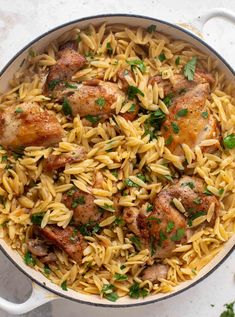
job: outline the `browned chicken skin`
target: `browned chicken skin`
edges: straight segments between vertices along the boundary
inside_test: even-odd
[[[33,102],[29,102],[27,103],[23,103],[16,106],[10,106],[0,112],[0,144],[7,148],[16,149],[20,147],[33,146],[43,146],[47,147],[57,143],[61,141],[63,134],[63,130],[54,114],[48,111],[43,111],[37,103]]]
[[[82,258],[83,252],[86,246],[86,242],[84,240],[83,236],[74,228],[70,226],[68,226],[64,229],[59,227],[55,225],[49,225],[44,228],[37,227],[36,232],[37,230],[37,234],[41,236],[47,242],[58,247],[59,248],[63,250],[74,260],[79,263],[80,263]]]
[[[76,49],[77,47],[76,42],[70,41],[61,46],[58,52],[57,57],[58,57],[56,65],[51,66],[45,83],[44,92],[47,94],[51,94],[55,84],[57,87],[64,84],[71,79],[72,75],[82,68],[86,63],[85,57],[78,53]]]
[[[44,162],[44,170],[48,171],[46,172],[51,172],[58,169],[63,168],[68,164],[81,161],[85,159],[86,157],[86,152],[84,147],[78,147],[77,149],[68,153],[63,153],[59,155],[55,155],[51,154]]]
[[[183,143],[187,144],[193,150],[197,144],[198,146],[203,140],[212,139],[219,139],[219,132],[216,120],[209,112],[206,112],[205,102],[209,95],[209,86],[208,82],[203,84],[199,84],[182,95],[175,98],[169,110],[169,114],[161,129],[162,134],[166,140],[166,144],[172,153],[176,155],[182,155],[183,151],[181,147]],[[219,148],[219,141],[218,144],[212,146],[202,147],[202,151],[212,152]],[[178,132],[175,133],[173,124],[178,126]],[[206,117],[202,115],[205,113]]]
[[[150,247],[150,250],[153,257],[160,258],[164,258],[172,255],[172,253],[177,243],[182,243],[186,241],[186,227],[187,229],[186,217],[194,215],[200,212],[207,212],[211,203],[215,202],[215,214],[218,214],[219,210],[219,203],[215,196],[208,196],[203,193],[205,188],[201,179],[196,177],[183,176],[179,181],[160,192],[155,199],[153,211],[147,215],[147,213],[142,211],[134,214],[128,209],[124,211],[124,218],[130,230],[140,237],[143,247]],[[185,209],[187,214],[184,215],[178,211],[172,202],[174,198],[180,200]]]
[[[166,144],[172,153],[176,155],[183,155],[183,151],[181,145],[185,142],[192,150],[204,140],[211,139],[220,139],[220,134],[216,120],[207,110],[206,105],[206,101],[209,96],[210,90],[210,85],[214,83],[214,79],[212,75],[204,70],[196,68],[193,81],[187,80],[184,75],[180,74],[175,75],[169,80],[164,80],[159,76],[155,76],[150,79],[148,83],[152,85],[155,83],[164,90],[164,95],[173,94],[173,101],[169,109],[169,115],[162,127],[161,131],[166,141]],[[202,149],[205,152],[215,152],[219,147],[219,141],[217,144],[209,146],[203,146]]]
[[[141,280],[148,280],[152,282],[153,283],[159,281],[159,279],[166,279],[169,267],[167,265],[161,264],[152,264],[154,265],[150,266],[143,270],[141,278],[143,279]]]
[[[74,188],[69,191],[63,195],[62,200],[66,207],[72,210],[73,210],[73,221],[75,225],[84,224],[85,224],[91,221],[95,221],[96,222],[101,219],[102,215],[102,214],[99,210],[98,206],[94,203],[94,199],[95,199],[93,195],[80,191]]]

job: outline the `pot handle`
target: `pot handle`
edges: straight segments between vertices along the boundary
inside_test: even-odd
[[[46,303],[59,298],[59,297],[47,291],[34,283],[32,283],[32,292],[30,296],[24,303],[19,303],[21,304],[11,302],[5,299],[0,297],[0,308],[7,312],[11,314],[17,315],[29,312],[35,308],[40,306]]]
[[[228,20],[233,23],[235,23],[235,13],[228,9],[224,8],[215,8],[201,15],[192,21],[191,22],[190,24],[194,27],[200,32],[202,32],[203,28],[207,21],[211,19],[216,17],[220,17]]]

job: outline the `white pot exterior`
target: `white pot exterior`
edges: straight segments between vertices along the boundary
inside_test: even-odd
[[[230,66],[212,49],[200,39],[186,31],[178,27],[163,21],[155,20],[151,18],[129,15],[108,15],[86,18],[66,24],[53,30],[48,32],[32,42],[13,58],[2,71],[0,79],[0,86],[2,91],[7,89],[8,82],[12,77],[28,54],[28,50],[32,47],[37,51],[43,51],[49,43],[57,38],[65,32],[75,27],[84,28],[90,23],[98,25],[104,22],[111,23],[121,23],[133,26],[139,26],[146,28],[152,24],[156,24],[157,30],[173,37],[171,38],[184,40],[194,45],[199,49],[213,58],[219,60],[219,69],[222,70],[228,80],[234,82],[234,73]],[[19,254],[13,250],[1,239],[0,244],[2,250],[10,259],[14,264],[36,283],[46,289],[60,296],[83,303],[93,305],[97,305],[113,307],[123,307],[147,304],[168,298],[193,286],[212,272],[225,260],[235,247],[235,234],[224,246],[221,252],[205,267],[204,267],[194,279],[182,283],[174,289],[173,293],[152,295],[142,299],[132,299],[127,297],[119,299],[117,302],[112,303],[106,299],[102,299],[98,296],[92,295],[85,295],[72,290],[64,291],[58,286],[52,283],[40,273],[31,268],[25,264]],[[8,309],[6,301],[0,301],[0,307],[15,313],[23,313],[57,297],[49,292],[45,291],[38,301],[27,308],[19,310]]]

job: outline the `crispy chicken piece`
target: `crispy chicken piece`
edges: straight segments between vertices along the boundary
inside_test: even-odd
[[[111,109],[112,104],[116,102],[119,97],[123,97],[126,95],[119,88],[117,84],[103,81],[99,81],[99,82],[96,86],[94,85],[81,84],[75,92],[72,95],[68,96],[68,101],[71,107],[73,116],[79,114],[81,118],[88,116],[97,116],[101,119],[105,119],[109,117],[114,113],[115,113],[115,109]]]
[[[175,98],[170,108],[170,112],[167,119],[162,126],[161,131],[166,141],[166,144],[172,153],[176,155],[182,155],[183,151],[181,147],[183,143],[187,144],[192,149],[194,149],[196,145],[200,145],[203,140],[212,139],[219,139],[219,131],[216,120],[206,109],[205,104],[209,94],[209,86],[208,82],[203,84],[199,84],[182,95]],[[212,152],[219,148],[219,141],[217,144],[210,146],[206,146],[202,147],[202,150],[208,152]]]
[[[57,143],[61,141],[63,134],[63,130],[56,117],[54,114],[48,111],[43,111],[37,103],[33,102],[27,102],[14,106],[10,106],[1,111],[0,112],[0,142],[4,147],[16,150],[16,149],[20,147],[33,146],[43,146],[47,147]]]
[[[172,255],[173,250],[175,249],[176,243],[182,243],[186,241],[186,216],[192,216],[203,211],[206,213],[213,202],[215,203],[215,215],[218,215],[219,211],[219,202],[215,196],[208,196],[202,192],[204,192],[204,188],[203,181],[199,178],[195,177],[184,176],[179,181],[160,192],[155,199],[154,204],[154,210],[148,214],[141,208],[139,213],[135,212],[136,213],[131,212],[130,208],[124,211],[124,218],[130,230],[140,237],[143,247],[149,247],[153,257],[160,258],[164,258]],[[178,211],[172,202],[174,198],[180,200],[188,215],[184,215]]]
[[[44,170],[48,171],[49,172],[63,168],[68,164],[76,162],[83,161],[86,157],[86,152],[84,147],[79,147],[76,149],[68,153],[63,153],[59,155],[55,155],[51,154],[44,162]]]
[[[167,266],[169,265],[159,264],[152,264],[154,265],[150,266],[143,270],[141,278],[143,279],[141,280],[148,280],[152,282],[153,283],[157,282],[160,279],[166,279],[169,267]]]
[[[74,224],[78,225],[81,224],[85,224],[91,221],[92,221],[96,222],[100,220],[102,216],[102,212],[100,212],[98,207],[94,202],[95,199],[93,195],[80,191],[75,188],[73,188],[70,190],[62,196],[62,201],[65,205],[69,209],[73,210],[73,218]]]
[[[57,57],[58,57],[56,65],[51,66],[48,74],[44,88],[44,94],[50,94],[56,88],[60,88],[60,85],[64,85],[67,81],[71,80],[72,75],[74,74],[86,64],[86,60],[84,56],[83,56],[77,52],[77,46],[74,41],[70,41],[61,46],[58,52]]]
[[[59,227],[55,225],[49,225],[44,228],[37,227],[36,232],[49,243],[56,246],[61,249],[65,251],[72,259],[79,263],[81,262],[83,251],[87,245],[82,235],[76,230],[72,227],[68,226],[64,229]]]

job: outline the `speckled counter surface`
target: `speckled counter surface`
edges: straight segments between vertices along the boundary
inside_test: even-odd
[[[172,0],[101,0],[0,0],[0,69],[4,66],[11,57],[26,44],[37,36],[53,27],[77,18],[104,13],[132,13],[152,16],[172,22],[187,22],[213,7],[224,7],[235,11],[235,0],[180,0],[176,1]],[[74,316],[91,317],[104,317],[108,316],[117,317],[141,317],[219,317],[224,304],[235,300],[235,253],[233,253],[213,274],[193,288],[177,296],[159,303],[142,307],[127,309],[102,309],[79,304],[61,299],[40,307],[29,313],[21,316],[28,317],[70,317]],[[18,271],[6,257],[0,253],[0,296],[16,302],[23,302],[31,292],[31,283],[22,273]],[[221,53],[235,69],[235,27],[228,22],[221,19],[215,19],[208,22],[204,29],[204,39]],[[0,317],[8,317],[12,316],[0,310]]]

